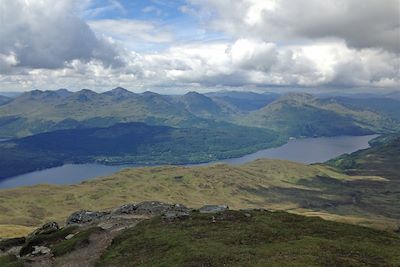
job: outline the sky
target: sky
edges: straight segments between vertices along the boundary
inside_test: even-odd
[[[86,88],[98,91],[103,91],[119,86],[138,92],[149,90],[165,93],[176,93],[189,91],[232,90],[271,91],[285,88],[315,90],[339,90],[345,92],[368,91],[374,92],[400,91],[400,0],[185,0],[0,0],[0,91],[20,91],[36,89],[49,90],[64,88],[75,90]]]

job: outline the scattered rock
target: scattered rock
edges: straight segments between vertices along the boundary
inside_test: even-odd
[[[190,216],[190,213],[187,211],[168,211],[163,215],[165,219],[169,220],[182,219],[186,218]]]
[[[60,228],[57,222],[48,222],[39,228],[35,230],[35,231],[28,235],[28,239],[32,238],[34,236],[45,234],[49,234],[58,231]]]
[[[183,213],[189,213],[190,209],[182,205],[178,204],[168,204],[156,201],[148,201],[135,204],[127,204],[120,207],[114,210],[112,214],[120,215],[124,214],[145,215],[163,215],[170,212]]]
[[[137,205],[135,204],[125,204],[115,209],[112,213],[113,214],[119,215],[128,214],[134,214],[137,208]]]
[[[13,247],[20,246],[21,246],[25,243],[26,239],[25,237],[18,237],[20,238],[16,238],[4,239],[0,241],[0,251],[4,251],[3,252],[7,251]]]
[[[250,216],[251,218],[251,214],[249,213],[245,213],[244,215],[249,218]]]
[[[88,223],[105,218],[106,216],[110,214],[111,213],[105,212],[99,212],[82,210],[74,213],[70,215],[66,222],[66,225],[80,224],[84,224]]]
[[[216,213],[225,211],[229,209],[230,208],[226,205],[206,205],[202,207],[199,210],[200,213]]]
[[[42,255],[50,254],[51,252],[50,248],[43,246],[36,246],[32,247],[35,249],[31,252],[31,255],[35,256]]]
[[[74,234],[70,234],[66,236],[65,239],[68,240],[74,237],[76,235]]]

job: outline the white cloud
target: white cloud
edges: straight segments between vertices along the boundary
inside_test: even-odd
[[[295,1],[281,0],[190,0],[191,4],[180,8],[188,14],[194,14],[205,21],[209,28],[220,30],[231,37],[220,41],[186,42],[180,37],[178,43],[168,25],[153,22],[130,19],[108,19],[84,21],[78,17],[84,7],[90,6],[90,1],[61,0],[57,1],[43,0],[2,0],[1,11],[6,22],[0,29],[0,81],[2,88],[30,89],[35,88],[47,89],[65,87],[73,89],[85,88],[104,89],[119,86],[141,90],[179,87],[186,91],[192,87],[251,86],[317,87],[322,86],[349,87],[380,87],[400,89],[400,60],[397,48],[396,31],[400,24],[394,19],[392,5],[397,4],[397,0],[378,1],[370,0],[335,1],[299,0]],[[110,1],[109,8],[118,9],[114,4]],[[149,8],[142,12],[155,12]]]
[[[4,55],[14,55],[16,64],[16,67],[41,68],[58,68],[63,67],[66,62],[76,59],[84,61],[89,61],[95,58],[107,65],[119,66],[123,63],[118,57],[118,53],[110,43],[105,39],[97,38],[88,25],[77,16],[75,14],[78,1],[72,1],[62,0],[58,1],[44,0],[39,1],[29,0],[2,0],[0,7],[2,25],[0,28],[0,53]]]
[[[400,52],[400,0],[295,0],[188,0],[195,8],[199,17],[203,18],[212,29],[221,30],[237,38],[258,38],[270,42],[291,42],[306,39],[336,38],[344,40],[349,46],[357,48],[383,48],[390,51]]]
[[[400,75],[396,59],[391,53],[373,49],[358,50],[349,48],[342,42],[334,43],[315,43],[311,45],[297,45],[281,47],[271,43],[247,39],[240,39],[233,43],[225,42],[203,44],[199,43],[174,46],[164,52],[141,54],[130,52],[125,53],[126,66],[119,68],[105,67],[100,61],[94,60],[85,63],[79,60],[71,61],[65,68],[57,70],[39,69],[32,70],[26,75],[20,75],[17,79],[32,81],[26,85],[42,88],[51,83],[54,88],[63,87],[67,84],[76,89],[85,87],[101,89],[108,88],[119,85],[134,89],[181,86],[186,89],[186,86],[212,87],[217,86],[277,86],[324,86],[324,85],[345,87],[370,86],[394,88],[400,84]],[[0,81],[4,82],[9,76],[0,77]]]

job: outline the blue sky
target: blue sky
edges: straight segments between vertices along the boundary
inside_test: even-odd
[[[185,43],[197,41],[205,42],[206,41],[222,41],[230,38],[221,31],[206,30],[199,19],[189,12],[184,11],[188,4],[186,0],[171,0],[167,1],[157,0],[130,1],[126,0],[96,0],[91,2],[85,10],[80,15],[85,21],[89,22],[105,20],[116,20],[127,21],[127,20],[148,22],[163,30],[171,34],[171,41],[159,42],[143,42],[138,41],[125,44],[128,47],[137,51],[156,51],[168,48],[171,43]]]
[[[332,88],[348,92],[365,90],[374,91],[400,90],[400,0],[295,0],[130,0],[2,0],[0,7],[0,91],[11,91],[68,88],[75,91],[84,88],[103,91],[120,85],[134,91],[144,91],[149,90],[175,92],[217,90],[221,89],[254,90],[278,90],[282,88],[321,90]]]
[[[117,1],[113,0],[96,0],[91,3],[86,11],[87,13],[84,18],[88,20],[93,19],[132,19],[155,20],[160,20],[167,21],[183,19],[184,20],[191,20],[194,22],[191,17],[183,13],[179,10],[181,6],[185,5],[185,1],[179,0],[163,1],[151,0],[135,1],[121,0]]]

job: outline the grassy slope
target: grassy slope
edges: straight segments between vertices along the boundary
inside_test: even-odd
[[[400,133],[391,135],[379,137],[371,141],[371,148],[355,152],[349,155],[347,154],[331,160],[328,163],[345,171],[352,174],[371,175],[378,175],[386,177],[393,181],[397,181],[400,182]]]
[[[259,99],[268,105],[262,108],[256,97],[244,98],[227,99],[215,96],[211,98],[197,93],[189,93],[184,96],[165,96],[153,93],[135,94],[123,89],[120,89],[101,94],[87,90],[71,93],[33,91],[25,93],[9,103],[0,106],[0,137],[20,137],[60,129],[67,129],[79,127],[103,127],[112,125],[116,123],[138,121],[156,125],[164,125],[184,127],[215,126],[215,121],[227,121],[252,126],[270,128],[287,135],[298,136],[304,135],[308,136],[319,135],[324,136],[346,134],[364,134],[372,132],[388,132],[399,128],[399,122],[386,117],[397,113],[397,109],[392,102],[390,108],[369,109],[363,108],[356,104],[351,105],[334,99],[320,100],[306,94],[291,94],[283,96],[271,103],[277,96],[264,96],[272,99]],[[385,102],[379,106],[385,106]]]
[[[157,218],[139,223],[136,227],[123,231],[113,242],[98,262],[98,266],[397,266],[400,262],[400,240],[399,236],[362,227],[326,221],[319,218],[312,218],[294,215],[283,212],[243,211],[229,211],[218,215],[210,214],[193,214],[189,219],[170,222]],[[212,217],[216,217],[216,222],[212,224]]]
[[[186,127],[194,126],[199,127],[207,126],[216,122],[204,118],[224,117],[240,111],[232,107],[227,109],[224,105],[219,105],[209,98],[199,94],[193,100],[190,95],[179,97],[165,96],[149,92],[141,94],[136,94],[122,89],[118,89],[101,94],[88,90],[83,90],[73,93],[69,92],[66,96],[57,92],[43,91],[33,91],[25,93],[9,103],[0,107],[0,136],[19,137],[60,129],[67,129],[79,127],[104,127],[118,123],[138,121],[156,125],[164,125]]]
[[[322,100],[316,99],[312,95],[304,94],[290,94],[280,98],[272,103],[261,109],[244,116],[238,117],[237,121],[243,124],[273,129],[291,136],[312,136],[316,135],[321,136],[349,135],[365,134],[373,132],[388,132],[399,128],[399,123],[377,112],[353,106],[353,107],[342,105],[336,101]]]
[[[386,115],[391,118],[395,120],[400,121],[400,101],[395,99],[379,97],[369,98],[353,98],[339,97],[335,97],[330,99],[331,101],[335,101],[350,108],[369,109],[367,110],[378,112]]]
[[[142,121],[156,124],[179,125],[185,121],[196,121],[196,118],[186,110],[175,105],[162,96],[157,94],[138,94],[128,93],[122,97],[115,95],[100,94],[87,90],[82,90],[66,97],[62,97],[50,92],[43,92],[37,91],[27,92],[6,105],[0,106],[0,136],[14,136],[19,137],[57,129],[73,128],[78,125],[82,125],[91,127],[102,126],[108,126],[120,122]]]
[[[378,200],[371,200],[372,205],[365,206],[362,201],[369,198],[368,192],[364,187],[386,184],[383,178],[377,177],[358,177],[344,175],[324,166],[316,165],[311,166],[279,160],[259,160],[251,163],[239,166],[218,165],[203,167],[159,167],[127,169],[111,176],[87,181],[77,185],[65,186],[40,185],[0,191],[0,221],[1,225],[38,226],[50,220],[63,221],[71,213],[80,209],[105,210],[125,203],[149,200],[157,200],[172,203],[181,203],[191,207],[197,207],[209,203],[225,203],[234,209],[260,207],[283,210],[310,215],[316,215],[331,219],[361,224],[384,229],[393,229],[397,227],[400,214],[398,204],[382,206]],[[355,193],[362,195],[361,200],[354,205]],[[4,233],[0,227],[0,236]]]

